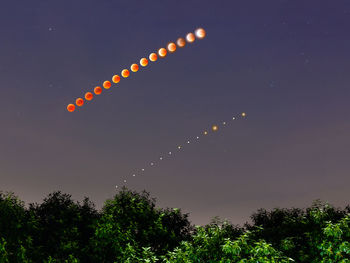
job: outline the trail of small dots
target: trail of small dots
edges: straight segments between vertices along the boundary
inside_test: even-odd
[[[159,161],[163,161],[166,157],[170,158],[172,157],[174,152],[179,152],[183,149],[184,145],[190,144],[192,142],[198,142],[201,137],[205,137],[209,135],[209,133],[214,133],[218,131],[219,131],[219,125],[214,124],[216,125],[212,125],[210,129],[202,131],[201,136],[199,135],[195,136],[193,140],[189,139],[186,140],[184,144],[180,144],[176,146],[176,148],[172,151],[168,151],[167,154],[164,154],[159,157]],[[132,177],[136,177],[137,175],[141,175],[146,171],[145,167],[138,170],[138,174],[137,172],[132,174]],[[232,117],[230,120],[222,122],[222,128],[226,127],[230,122],[231,121],[233,121],[237,119],[236,117]],[[156,166],[156,161],[151,161],[153,162],[149,162],[147,166],[152,167]],[[242,112],[239,116],[239,117],[244,118],[246,117],[246,112]],[[128,181],[125,179],[123,180],[124,184]],[[118,188],[118,185],[116,185],[116,188]]]
[[[194,33],[188,33],[185,39],[181,37],[177,39],[176,44],[173,41],[167,44],[166,48],[163,47],[159,49],[157,53],[153,52],[148,57],[148,59],[144,57],[139,60],[140,67],[145,67],[148,65],[149,61],[154,62],[158,60],[158,57],[162,58],[166,57],[168,53],[173,53],[176,51],[177,47],[182,48],[188,43],[193,43],[196,38],[203,39],[206,35],[206,31],[202,28],[197,28]],[[85,101],[91,101],[95,95],[100,95],[103,90],[101,86],[96,86],[92,92],[86,92],[84,96]],[[117,74],[112,77],[112,81],[108,80],[104,81],[102,85],[104,89],[108,90],[112,87],[112,83],[118,84],[121,80],[121,77]],[[76,108],[75,103],[78,107],[82,107],[85,103],[83,98],[77,98],[74,105],[73,103],[68,104],[67,109],[70,112],[74,112]],[[130,66],[130,70],[135,73],[140,70],[139,64],[134,63]],[[130,71],[127,69],[123,69],[121,72],[121,76],[124,78],[128,78],[130,75]]]

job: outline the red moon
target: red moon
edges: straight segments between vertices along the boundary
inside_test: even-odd
[[[167,45],[167,49],[170,50],[168,51],[172,53],[176,51],[176,44],[171,42],[172,43],[170,43]]]
[[[149,56],[150,61],[155,62],[157,59],[157,54],[155,53],[151,53]]]
[[[158,51],[159,56],[161,57],[165,57],[167,54],[167,50],[164,48],[160,48]]]
[[[128,77],[130,73],[129,70],[126,69],[122,70],[122,71],[121,75],[125,78],[127,78]]]
[[[140,65],[144,67],[148,65],[148,60],[145,58],[141,58],[140,63]]]
[[[187,42],[191,43],[195,41],[195,35],[192,33],[188,33],[186,36],[186,38]]]
[[[130,68],[131,68],[131,71],[136,72],[139,70],[139,66],[136,64],[132,64]]]
[[[84,102],[85,101],[81,98],[77,98],[76,101],[76,105],[79,106],[83,106]]]
[[[93,96],[94,95],[90,92],[87,92],[85,95],[85,99],[89,101],[92,100]]]
[[[97,96],[98,95],[102,93],[102,88],[100,86],[96,86],[98,87],[95,87],[94,92]]]
[[[186,42],[184,38],[178,38],[177,43],[177,45],[181,48],[185,46],[186,44]]]
[[[103,83],[103,87],[106,89],[109,89],[111,86],[111,82],[110,81],[106,81]]]
[[[75,105],[74,104],[70,104],[67,106],[67,110],[70,112],[73,112],[75,109]]]
[[[115,83],[118,83],[120,80],[120,76],[119,75],[115,75],[112,77],[112,81]]]

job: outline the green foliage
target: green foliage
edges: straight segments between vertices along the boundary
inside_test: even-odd
[[[2,249],[4,250],[4,244],[6,244],[7,253],[3,252],[2,257],[10,262],[28,262],[25,255],[25,250],[23,245],[27,245],[27,241],[31,239],[28,236],[27,222],[26,211],[24,207],[24,203],[17,197],[12,193],[4,193],[0,192],[0,239],[3,240],[3,245]]]
[[[293,258],[298,262],[311,262],[319,256],[319,250],[313,245],[320,240],[321,236],[322,230],[326,225],[328,221],[336,222],[346,215],[349,208],[348,206],[345,210],[338,209],[326,203],[316,200],[312,205],[312,206],[304,210],[295,208],[289,209],[283,209],[277,208],[267,212],[264,208],[259,210],[251,216],[253,223],[252,225],[246,223],[246,228],[249,230],[254,230],[258,226],[262,227],[263,231],[254,231],[253,234],[255,240],[263,239],[272,244],[276,249],[280,250],[286,255]]]
[[[74,202],[70,195],[54,192],[48,195],[41,204],[30,204],[28,208],[12,193],[0,193],[0,263],[30,263],[34,262],[57,263],[102,263],[117,262],[136,263],[140,262],[155,263],[193,263],[274,262],[309,262],[313,263],[350,262],[350,207],[348,206],[343,210],[317,200],[307,209],[283,209],[277,208],[270,211],[261,209],[252,215],[252,223],[241,227],[215,217],[207,226],[192,226],[188,219],[188,214],[182,214],[180,209],[160,209],[155,207],[155,200],[146,192],[139,193],[123,188],[113,199],[107,200],[101,212],[96,210],[92,202],[85,198],[82,203]]]
[[[168,210],[156,209],[155,204],[155,199],[150,198],[149,193],[144,191],[140,194],[136,192],[128,191],[125,187],[119,193],[114,196],[114,199],[107,200],[102,210],[102,216],[97,226],[93,240],[95,259],[101,262],[106,262],[110,259],[117,260],[122,263],[125,258],[125,250],[129,251],[132,247],[138,254],[145,253],[142,248],[147,247],[153,252],[158,255],[163,254],[177,246],[182,240],[190,238],[191,226],[186,215],[181,214],[180,210]]]
[[[51,258],[53,257],[49,256],[47,260],[44,260],[44,263],[62,263],[60,262],[69,263],[79,263],[80,261],[72,255],[70,254],[67,259],[66,259],[63,261],[60,259]]]
[[[291,262],[293,260],[286,257],[280,252],[276,250],[269,244],[262,240],[256,242],[250,238],[251,233],[248,231],[241,235],[235,240],[223,237],[224,232],[222,226],[211,226],[205,228],[198,226],[192,242],[185,241],[181,243],[180,247],[169,253],[163,258],[164,262],[175,262],[179,263],[186,262],[206,262],[211,263],[218,262],[222,263],[237,262]]]
[[[347,216],[343,218],[337,223],[327,222],[326,226],[323,230],[317,243],[316,246],[319,251],[318,257],[313,262],[350,262],[350,213]]]
[[[8,258],[8,254],[6,249],[6,245],[7,243],[4,238],[1,238],[0,241],[0,263],[7,263],[9,262]]]
[[[62,262],[71,260],[70,257],[73,256],[80,258],[84,262],[88,261],[88,253],[91,254],[91,249],[89,243],[90,238],[94,235],[96,225],[99,216],[92,203],[86,197],[83,201],[83,204],[77,203],[72,200],[70,195],[64,194],[60,192],[54,192],[44,199],[43,204],[30,204],[28,212],[28,216],[30,224],[30,233],[33,238],[33,246],[29,252],[31,258],[37,262],[45,258],[53,258]]]

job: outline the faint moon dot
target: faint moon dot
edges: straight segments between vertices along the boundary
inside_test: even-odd
[[[202,39],[206,36],[206,33],[204,29],[203,28],[199,28],[195,30],[195,34],[197,38]]]
[[[176,44],[172,42],[168,44],[167,47],[168,51],[172,53],[176,51]]]
[[[145,169],[143,168],[140,170],[145,171]]]
[[[204,135],[207,135],[209,133],[206,131],[204,131]]]
[[[74,104],[70,104],[67,106],[67,110],[70,112],[73,112],[75,109],[75,105]]]
[[[186,38],[187,42],[191,43],[195,41],[195,35],[192,33],[188,33],[186,36]]]
[[[84,102],[85,101],[81,98],[77,98],[76,101],[76,105],[79,106],[83,106]]]
[[[92,100],[93,96],[94,95],[90,92],[87,92],[85,95],[85,99],[89,101]]]
[[[119,75],[115,75],[112,77],[112,81],[115,83],[121,82],[120,81],[120,76]]]
[[[223,122],[223,125],[226,125],[226,122]]]
[[[181,149],[181,146],[178,146],[178,149]]]
[[[199,139],[199,136],[197,136],[196,139]]]
[[[124,180],[124,183],[126,183],[126,180]]]
[[[155,164],[153,162],[149,164],[152,166]]]
[[[235,120],[235,117],[233,117],[232,120]]]
[[[125,69],[123,71],[122,69],[121,75],[125,78],[127,78],[128,77],[130,73],[129,70]]]
[[[187,141],[188,145],[190,142],[191,141]]]
[[[164,57],[167,55],[167,50],[164,48],[160,48],[158,51],[158,55],[163,58]]]
[[[131,69],[133,72],[137,72],[139,70],[139,66],[137,64],[133,64],[131,65]]]
[[[150,61],[155,62],[157,59],[157,54],[155,53],[151,53],[149,56]]]
[[[184,38],[178,38],[177,43],[177,45],[181,48],[185,46],[186,44],[186,42]]]
[[[134,177],[137,175],[133,174],[133,178]]]
[[[140,61],[140,65],[144,67],[146,67],[148,64],[148,60],[145,58],[141,58]]]
[[[163,160],[163,158],[161,157],[158,159]]]
[[[118,188],[118,186],[116,184],[116,188]]]
[[[246,115],[246,113],[244,112],[240,115],[243,117],[247,116]]]
[[[99,86],[98,86],[94,88],[94,92],[97,96],[98,95],[102,93],[102,88]]]
[[[171,152],[167,153],[170,155],[173,153]]]

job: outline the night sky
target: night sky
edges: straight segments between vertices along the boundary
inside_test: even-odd
[[[13,192],[26,202],[40,202],[49,193],[57,189],[70,194],[77,201],[88,195],[100,209],[105,200],[117,192],[116,188],[126,177],[128,189],[139,191],[144,189],[157,199],[157,207],[176,207],[189,214],[193,224],[206,224],[216,215],[242,225],[257,208],[292,207],[306,207],[319,198],[337,206],[349,205],[350,165],[350,90],[350,1],[341,0],[217,1],[96,1],[86,0],[64,1],[4,1],[0,4],[0,190]],[[146,55],[202,26],[207,32],[206,38],[196,41],[137,72],[72,113],[66,111],[66,106],[114,75]],[[185,148],[134,179],[131,175],[169,151],[176,151],[176,147],[214,124],[219,125],[219,131]],[[244,111],[248,117],[232,122],[223,129],[220,124]]]

